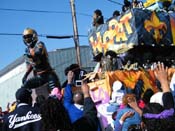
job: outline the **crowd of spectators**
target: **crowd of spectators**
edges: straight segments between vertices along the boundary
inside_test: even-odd
[[[73,84],[72,81],[74,77],[74,73],[72,71],[68,71],[67,76],[67,85],[64,90],[64,94],[62,98],[59,96],[57,91],[52,91],[47,98],[41,95],[37,96],[36,103],[32,104],[32,98],[31,93],[32,93],[30,88],[20,88],[17,90],[15,95],[17,104],[14,110],[10,112],[2,112],[2,109],[0,107],[1,125],[1,130],[6,131],[58,131],[56,130],[65,131],[81,131],[87,130],[98,131],[102,130],[113,131],[129,131],[133,130],[148,131],[160,131],[175,130],[175,126],[174,101],[169,85],[167,69],[163,63],[157,63],[157,67],[154,69],[154,73],[157,79],[161,85],[161,90],[155,93],[151,89],[147,89],[143,95],[139,100],[136,99],[136,95],[131,93],[126,93],[122,98],[122,103],[120,103],[120,107],[115,111],[113,117],[114,121],[113,122],[114,126],[110,129],[102,129],[101,126],[102,126],[98,117],[98,112],[96,108],[96,105],[91,98],[88,84],[84,82],[78,91],[73,92],[72,88]]]
[[[52,83],[50,88],[48,97],[38,95],[34,104],[31,94],[33,88],[37,88],[36,85],[31,83],[37,83],[37,79],[29,79],[30,83],[27,83],[27,78],[25,77],[24,83],[21,88],[18,89],[15,94],[16,100],[11,106],[7,108],[7,111],[3,112],[0,106],[0,130],[5,131],[99,131],[103,130],[108,131],[135,131],[133,130],[142,131],[165,131],[169,130],[171,131],[175,130],[175,126],[174,99],[169,85],[167,67],[164,67],[164,64],[159,62],[154,69],[154,74],[156,78],[160,83],[161,87],[159,92],[153,92],[151,88],[145,91],[143,95],[139,97],[132,93],[128,93],[122,94],[121,102],[119,103],[119,107],[114,111],[112,116],[113,122],[112,128],[106,128],[102,129],[103,126],[98,115],[98,111],[96,105],[93,101],[90,94],[90,88],[87,82],[82,79],[86,71],[80,69],[80,67],[76,64],[71,65],[65,69],[65,74],[67,77],[67,79],[62,86],[56,82],[51,79]],[[97,29],[99,25],[104,23],[103,15],[100,9],[94,10],[93,21],[93,26]],[[131,8],[143,8],[143,3],[136,0],[129,2],[128,0],[124,0],[124,5],[122,9],[123,12]],[[115,10],[113,14],[112,18],[119,16],[121,12]],[[101,54],[97,54],[99,55],[94,57],[95,62],[100,60]],[[113,103],[117,102],[115,95],[112,101]],[[77,84],[78,80],[82,80],[80,85]],[[44,80],[48,80],[43,76]],[[61,89],[63,90],[61,95]],[[58,80],[57,78],[53,80]],[[37,74],[41,75],[40,73]]]

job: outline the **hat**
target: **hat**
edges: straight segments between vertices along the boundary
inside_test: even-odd
[[[112,86],[113,91],[116,91],[121,90],[122,86],[122,83],[121,82],[117,80],[117,82],[116,80],[113,84],[113,88]]]
[[[117,10],[116,9],[113,13],[113,17],[121,15],[119,14],[121,13]]]
[[[16,92],[15,97],[16,95],[16,100],[20,103],[24,102],[24,103],[28,102],[29,98],[31,97],[32,91],[32,90],[24,88],[19,88]]]
[[[102,14],[101,10],[97,9],[93,12],[99,16],[102,16]]]
[[[163,106],[162,95],[163,97],[163,92],[158,92],[153,95],[152,96],[150,99],[150,103],[158,103]]]
[[[67,67],[64,71],[65,75],[67,76],[67,75],[69,71],[73,71],[75,74],[75,70],[76,71],[80,69],[80,66],[77,64],[71,64],[71,65]]]

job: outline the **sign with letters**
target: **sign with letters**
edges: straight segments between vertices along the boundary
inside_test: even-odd
[[[98,27],[94,27],[90,30],[88,34],[88,38],[90,45],[92,49],[93,55],[97,55],[97,54],[102,52],[104,55],[107,51],[111,50],[119,54],[127,51],[135,46],[140,45],[160,45],[169,46],[173,44],[175,44],[175,23],[174,25],[175,19],[175,13],[159,12],[153,12],[149,10],[138,9],[134,9],[130,10],[117,17],[111,19],[104,24],[103,24]]]

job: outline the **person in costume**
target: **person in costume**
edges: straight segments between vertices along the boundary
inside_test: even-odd
[[[57,87],[60,88],[60,83],[58,78],[55,72],[51,66],[49,62],[48,53],[44,43],[38,40],[38,35],[36,31],[34,29],[30,28],[26,28],[23,33],[23,39],[24,43],[26,46],[25,54],[24,54],[27,66],[27,70],[23,77],[22,81],[23,83],[23,87],[32,87],[36,88],[45,84],[48,83],[48,85],[50,92],[53,88]],[[33,76],[29,78],[29,74],[33,71]],[[27,86],[30,85],[33,84],[33,86]]]

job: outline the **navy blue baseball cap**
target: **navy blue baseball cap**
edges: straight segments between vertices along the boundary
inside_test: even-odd
[[[25,104],[29,99],[30,97],[31,99],[32,90],[24,88],[19,88],[16,92],[15,97],[16,95],[16,100],[20,103],[24,102]]]

